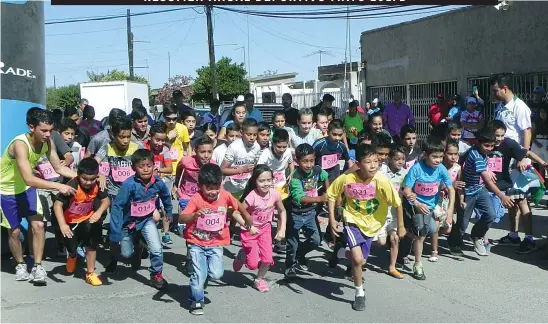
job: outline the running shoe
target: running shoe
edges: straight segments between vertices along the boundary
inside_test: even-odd
[[[519,246],[521,243],[521,239],[519,236],[515,238],[512,238],[508,235],[505,236],[497,240],[494,240],[491,242],[493,246],[498,246],[496,245],[503,246]]]
[[[150,285],[159,290],[163,289],[167,286],[167,282],[163,277],[162,273],[161,272],[154,274],[152,274],[150,276]]]
[[[24,263],[18,263],[15,269],[16,271],[15,276],[15,280],[18,281],[24,281],[28,280],[30,275],[27,270],[27,265]]]
[[[487,256],[488,254],[486,249],[485,246],[483,238],[476,238],[478,239],[473,239],[474,249],[476,253],[480,256]]]
[[[237,272],[241,270],[246,260],[246,256],[244,250],[242,249],[240,249],[236,257],[233,262],[233,268],[235,272]]]
[[[204,311],[203,304],[199,302],[192,302],[190,309],[190,313],[193,315],[204,315]]]
[[[366,307],[365,303],[366,299],[365,296],[355,296],[355,300],[352,305],[352,308],[357,311],[364,311]]]
[[[460,246],[449,246],[449,248],[451,255],[459,257],[464,257],[464,254]]]
[[[263,279],[257,279],[259,280],[254,280],[254,286],[258,291],[263,292],[268,292],[269,290],[269,286],[267,282]]]
[[[168,233],[164,233],[162,237],[162,243],[166,245],[170,245],[174,243],[173,242],[171,238],[170,239],[170,234]]]
[[[423,265],[415,263],[413,267],[413,274],[416,280],[425,280],[426,278],[426,277],[424,273]]]
[[[307,272],[309,271],[308,262],[306,258],[303,258],[299,260],[297,264],[297,269],[303,271]]]
[[[295,267],[296,266],[293,266],[285,270],[284,274],[285,278],[295,278],[297,277],[297,273]]]
[[[519,247],[516,251],[519,254],[528,254],[535,251],[536,249],[536,245],[534,241],[534,240],[529,239],[525,238],[521,243]]]
[[[93,272],[94,273],[86,273],[86,282],[91,285],[94,286],[99,286],[103,284],[102,280],[101,280],[97,274]]]
[[[47,272],[41,264],[36,264],[33,268],[29,277],[30,282],[37,286],[44,286],[47,284],[46,280],[47,276]]]
[[[391,276],[397,279],[404,279],[404,276],[396,269],[392,270],[390,270],[389,269],[388,274]]]
[[[75,272],[77,264],[77,258],[75,257],[68,256],[66,263],[66,270],[68,274],[72,274]]]

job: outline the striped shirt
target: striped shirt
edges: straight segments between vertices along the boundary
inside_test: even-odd
[[[475,146],[468,151],[468,154],[465,160],[463,175],[463,177],[465,184],[465,196],[471,196],[476,194],[484,188],[484,184],[480,184],[481,173],[487,171],[487,163],[488,159],[487,156],[481,154]]]

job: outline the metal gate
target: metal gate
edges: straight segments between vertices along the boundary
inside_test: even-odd
[[[535,87],[539,85],[544,87],[545,90],[548,86],[548,73],[531,73],[529,74],[513,75],[514,80],[513,89],[514,94],[527,103],[533,100],[533,91]],[[490,120],[494,118],[494,111],[498,103],[498,101],[493,97],[490,85],[490,77],[474,77],[468,79],[467,85],[471,92],[473,85],[478,87],[479,96],[485,101],[485,106],[482,112],[486,120]],[[465,95],[468,96],[469,92]]]
[[[428,120],[428,113],[430,106],[437,102],[437,94],[442,93],[446,99],[457,93],[457,81],[447,81],[445,82],[438,82],[418,84],[409,84],[409,105],[415,117],[416,121],[417,135],[418,139],[425,139],[430,132]]]
[[[406,103],[408,102],[407,97],[406,85],[395,85],[391,86],[368,87],[368,97],[367,97],[370,102],[376,98],[378,99],[381,107],[385,106],[393,101],[394,95],[397,92],[402,95],[402,101]]]

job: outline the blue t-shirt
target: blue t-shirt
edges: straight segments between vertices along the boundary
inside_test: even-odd
[[[436,169],[426,165],[424,159],[419,162],[414,164],[410,169],[405,179],[404,184],[405,187],[410,187],[416,193],[418,201],[428,206],[432,211],[438,202],[440,193],[441,184],[444,183],[446,187],[452,186],[452,182],[445,166],[441,163]]]
[[[248,118],[252,118],[256,120],[257,122],[261,122],[263,121],[263,117],[261,111],[255,108],[250,112],[252,113],[248,112],[247,111],[247,116]]]
[[[464,191],[466,196],[470,196],[476,194],[484,188],[484,184],[480,184],[481,173],[487,170],[487,164],[488,160],[487,156],[482,155],[475,146],[469,150],[466,158],[464,164],[463,179],[465,183],[465,189]]]

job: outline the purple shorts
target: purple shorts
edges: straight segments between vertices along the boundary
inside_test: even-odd
[[[351,249],[357,246],[361,246],[362,252],[364,259],[367,259],[369,255],[373,239],[372,237],[368,237],[363,234],[356,226],[352,225],[345,225],[343,231],[346,238],[347,243],[350,248]]]
[[[15,195],[0,195],[0,204],[5,220],[2,220],[2,225],[9,228],[15,228],[19,226],[23,218],[37,215],[37,206],[38,196],[36,188],[28,188],[25,192]]]

